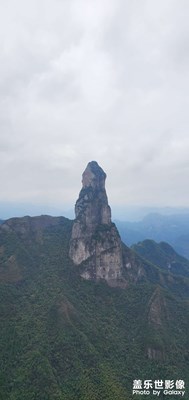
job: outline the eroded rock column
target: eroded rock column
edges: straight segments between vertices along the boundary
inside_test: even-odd
[[[121,241],[117,229],[111,220],[111,210],[108,204],[108,200],[105,188],[105,184],[106,174],[96,161],[91,161],[87,166],[82,176],[82,188],[75,206],[75,214],[76,218],[73,225],[69,254],[75,265],[81,265],[83,262],[83,269],[82,276],[87,279],[95,279],[93,280],[104,279],[109,282],[113,281],[121,277],[122,267],[122,258]]]

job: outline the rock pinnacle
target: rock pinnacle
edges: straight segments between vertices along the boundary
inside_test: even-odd
[[[105,187],[106,174],[96,161],[90,161],[82,175],[82,188],[75,206],[75,214],[76,218],[73,225],[71,238],[69,255],[75,265],[82,265],[82,276],[86,279],[104,279],[109,282],[117,279],[121,276],[122,262],[122,258],[121,241],[117,230],[111,219],[111,210],[109,205]]]

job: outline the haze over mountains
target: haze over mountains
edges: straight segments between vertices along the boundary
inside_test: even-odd
[[[180,381],[184,386],[184,398],[188,399],[189,369],[189,353],[188,340],[189,318],[189,291],[188,262],[178,255],[167,245],[153,245],[149,253],[138,254],[121,242],[118,230],[111,219],[111,212],[105,189],[105,181],[106,175],[96,162],[90,162],[83,174],[83,184],[75,207],[76,217],[74,221],[61,217],[42,216],[36,217],[11,218],[0,225],[0,353],[0,399],[6,400],[130,400],[135,398],[132,393],[134,380],[151,380],[153,386],[155,380],[161,379],[175,382],[170,399],[178,399],[177,386]],[[173,269],[164,268],[168,260],[173,263]],[[178,274],[174,269],[174,261],[180,264]],[[154,400],[152,392],[147,397]],[[142,245],[145,251],[149,247]]]
[[[176,208],[168,207],[164,208],[146,207],[118,207],[114,206],[113,211],[113,220],[116,224],[120,233],[123,242],[129,246],[146,239],[151,239],[158,242],[165,241],[174,247],[177,252],[187,258],[189,258],[189,209],[185,208]],[[68,218],[74,219],[74,212],[71,206],[63,207],[56,207],[40,205],[13,203],[0,203],[0,223],[4,220],[13,217],[22,217],[26,215],[34,216],[44,214],[56,216],[63,215]]]
[[[154,240],[158,242],[165,241],[174,247],[177,252],[186,257],[189,258],[189,214],[182,213],[184,214],[167,215],[167,216],[155,213],[156,214],[150,214],[145,217],[141,221],[137,222],[122,221],[118,220],[115,221],[120,233],[122,240],[129,246],[145,239],[150,239]]]
[[[168,243],[164,242],[160,242],[159,244],[152,240],[147,239],[143,241],[131,246],[133,250],[144,258],[159,266],[161,268],[166,271],[172,272],[172,273],[189,277],[189,260],[183,257],[176,253],[176,252]]]
[[[134,382],[144,387],[144,381],[149,380],[154,388],[162,380],[174,393],[165,396],[161,388],[159,398],[178,400],[182,395],[174,392],[183,387],[185,400],[189,400],[189,333],[189,303],[188,260],[189,237],[187,223],[160,217],[188,213],[189,127],[189,1],[116,0],[29,1],[0,1],[0,68],[1,74],[0,107],[0,162],[1,184],[0,207],[0,400],[135,400],[132,391]],[[90,179],[80,184],[81,174],[86,168]],[[100,167],[93,163],[87,166],[88,160],[99,160]],[[153,221],[146,215],[160,213]],[[105,172],[109,175],[105,189],[105,184]],[[151,389],[149,399],[154,400]],[[129,222],[120,224],[117,220]]]

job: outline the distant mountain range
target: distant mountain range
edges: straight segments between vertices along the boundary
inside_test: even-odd
[[[189,259],[189,214],[183,214],[164,216],[160,214],[154,213],[155,214],[150,214],[143,218],[143,220],[138,222],[129,222],[116,220],[115,222],[117,226],[121,236],[123,242],[130,246],[136,243],[145,239],[151,239],[157,242],[167,242],[180,254]]]
[[[131,246],[132,250],[133,250],[138,254],[144,258],[150,261],[165,271],[170,272],[174,274],[181,275],[189,277],[189,260],[179,255],[168,243],[164,242],[159,243],[159,244],[152,240],[148,240],[148,239]]]

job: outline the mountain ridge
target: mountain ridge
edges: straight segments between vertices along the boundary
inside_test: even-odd
[[[56,219],[56,224],[51,218],[45,216],[32,220],[33,217],[27,217],[23,220],[16,219],[17,228],[14,229],[15,220],[5,222],[8,227],[0,228],[0,248],[4,245],[4,252],[1,256],[0,262],[1,268],[7,268],[7,260],[15,256],[19,270],[18,279],[12,279],[12,270],[8,272],[10,280],[4,281],[0,272],[1,320],[1,333],[0,348],[2,356],[0,368],[5,373],[0,393],[3,400],[30,400],[34,394],[36,399],[81,400],[89,398],[111,400],[116,398],[132,400],[132,380],[139,376],[143,379],[151,378],[156,379],[158,374],[167,378],[177,379],[178,375],[187,381],[187,374],[182,372],[187,356],[187,311],[185,299],[180,292],[168,289],[162,279],[168,276],[164,271],[158,284],[159,269],[146,263],[147,279],[134,280],[131,275],[125,288],[108,287],[104,280],[97,282],[84,280],[79,274],[78,267],[73,265],[68,255],[69,245],[73,222],[63,217]],[[173,344],[175,340],[182,351],[179,355]],[[44,375],[49,382],[44,389]],[[148,276],[150,267],[152,275],[150,282]],[[12,339],[14,338],[14,346],[10,353]],[[23,223],[28,224],[23,232]],[[132,253],[136,261],[137,255]],[[177,367],[173,360],[177,359]],[[77,375],[80,380],[75,380]]]
[[[167,216],[156,213],[152,213],[144,217],[141,221],[135,222],[129,222],[125,221],[115,220],[115,222],[120,232],[121,237],[124,243],[130,246],[140,241],[147,239],[155,240],[157,242],[164,241],[168,243],[179,253],[183,256],[189,259],[189,214],[181,214],[167,215]]]
[[[163,269],[172,273],[189,277],[189,261],[185,258],[177,253],[168,243],[164,242],[157,243],[152,240],[147,239],[143,241],[131,246],[131,247],[135,252]]]
[[[189,316],[189,280],[183,276],[177,276],[161,268],[146,260],[124,244],[120,242],[123,266],[121,282],[117,277],[118,284],[110,286],[108,281],[102,276],[98,279],[87,279],[81,275],[87,268],[91,268],[89,256],[78,265],[70,258],[70,248],[73,232],[73,227],[76,222],[63,217],[44,216],[34,217],[12,218],[0,225],[0,344],[0,399],[8,400],[135,400],[132,393],[133,381],[137,379],[145,380],[170,379],[175,382],[179,379],[186,383],[186,396],[188,396],[189,368],[188,336]],[[113,228],[110,218],[108,224],[101,224],[102,220],[98,221],[96,232],[96,216],[93,220],[94,231],[89,239],[94,241],[93,234],[98,234],[93,243],[100,243],[106,233],[103,226]],[[85,214],[79,215],[80,221],[85,223],[89,215],[91,197],[86,197],[87,205],[83,208],[82,202],[80,209]],[[93,197],[94,192],[90,190],[93,202],[103,211],[99,218],[104,218],[102,201]],[[152,392],[147,398],[155,400]],[[172,395],[173,400],[179,397]]]

